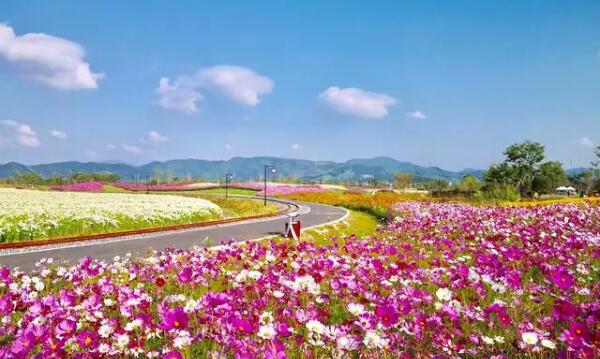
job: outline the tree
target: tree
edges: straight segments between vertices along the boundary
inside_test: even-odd
[[[544,146],[539,143],[527,140],[522,143],[514,144],[508,147],[504,153],[506,157],[505,161],[498,165],[492,165],[484,176],[487,191],[508,186],[514,186],[522,196],[527,195],[531,195],[534,191],[533,184],[536,179],[536,176],[540,175],[540,170],[544,156]]]
[[[441,179],[434,179],[421,183],[420,188],[431,191],[445,191],[449,189],[450,189],[451,185],[447,180]]]
[[[527,140],[524,143],[510,145],[505,152],[506,158],[505,162],[511,166],[513,171],[513,177],[514,184],[522,195],[531,194],[532,190],[532,185],[537,172],[544,158],[544,146],[539,143]]]
[[[394,175],[394,186],[399,189],[404,189],[409,188],[411,184],[413,179],[413,174],[409,172],[399,172]]]
[[[560,162],[554,161],[549,161],[542,164],[539,170],[535,175],[532,185],[533,192],[541,193],[550,193],[554,192],[556,188],[567,183],[567,176]]]
[[[594,161],[592,161],[592,165],[595,169],[600,170],[600,146],[598,146],[595,148],[595,152],[596,160]]]
[[[508,185],[512,185],[514,181],[513,176],[513,171],[511,166],[508,163],[504,162],[499,164],[492,164],[488,170],[484,173],[484,177],[485,189],[488,191]]]
[[[481,188],[481,184],[480,180],[476,177],[472,175],[466,175],[458,185],[459,190],[466,192],[475,192]]]
[[[592,188],[594,184],[593,175],[592,171],[587,170],[579,173],[570,177],[571,184],[582,193],[586,193]]]

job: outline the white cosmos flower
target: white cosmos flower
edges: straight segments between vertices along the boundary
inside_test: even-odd
[[[532,332],[524,332],[526,333],[522,333],[522,341],[525,343],[529,345],[533,345],[537,344],[538,340],[538,337],[536,333]]]
[[[436,297],[441,301],[450,301],[452,298],[452,293],[449,289],[445,288],[439,288],[436,292]]]
[[[316,320],[311,320],[306,323],[306,328],[311,332],[321,335],[325,332],[325,327],[323,324]]]
[[[121,349],[124,349],[129,343],[130,339],[128,334],[117,334],[117,338],[116,342],[117,346]]]
[[[382,349],[386,348],[388,344],[388,340],[384,337],[379,335],[377,332],[370,330],[368,331],[367,331],[363,340],[364,345],[368,348],[371,349]]]
[[[263,325],[260,327],[257,335],[261,338],[267,340],[269,340],[275,337],[276,333],[275,329],[272,324],[265,324],[267,325]]]
[[[360,304],[350,303],[347,307],[349,312],[355,316],[359,316],[365,312],[365,310],[364,306]]]
[[[488,345],[493,345],[494,343],[494,339],[490,337],[486,336],[482,336],[481,338],[484,343]]]
[[[114,330],[111,326],[105,324],[101,326],[100,327],[98,330],[98,334],[103,338],[107,338],[112,334]]]
[[[555,343],[550,340],[546,339],[544,339],[541,341],[541,345],[546,348],[554,350],[556,347]]]

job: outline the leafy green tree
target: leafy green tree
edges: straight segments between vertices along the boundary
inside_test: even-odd
[[[413,174],[409,172],[399,172],[394,175],[394,186],[399,189],[404,189],[409,188],[413,180]]]
[[[539,170],[535,175],[532,185],[533,192],[542,193],[553,193],[557,187],[564,185],[569,181],[561,163],[556,161],[549,161],[542,164]]]
[[[474,192],[478,191],[481,187],[482,185],[479,179],[476,177],[472,175],[466,175],[458,185],[459,190],[466,192]]]
[[[514,181],[513,177],[514,175],[512,167],[508,163],[504,162],[503,163],[491,165],[489,169],[485,172],[484,177],[485,189],[489,191],[490,190],[508,185],[512,185]]]
[[[564,171],[558,162],[544,162],[544,146],[539,143],[527,140],[522,143],[514,144],[508,147],[504,153],[506,157],[505,161],[498,165],[492,165],[488,171],[484,175],[485,186],[486,190],[491,191],[497,188],[504,188],[508,186],[516,188],[522,196],[530,195],[534,192],[544,192],[548,193],[553,191],[552,185],[563,179]],[[547,176],[551,178],[543,178]]]
[[[506,161],[512,168],[513,174],[512,178],[515,183],[513,183],[522,195],[529,194],[533,191],[532,185],[538,171],[544,158],[544,146],[539,143],[527,140],[524,143],[510,145],[505,152],[506,157]]]
[[[434,179],[421,183],[420,188],[431,191],[446,191],[450,189],[451,187],[451,182],[450,184],[447,180],[441,179]]]
[[[16,172],[13,176],[13,182],[19,185],[37,186],[38,185],[42,184],[44,180],[40,174],[36,172],[30,172],[22,173]]]

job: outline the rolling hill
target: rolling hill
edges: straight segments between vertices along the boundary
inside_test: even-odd
[[[215,180],[223,177],[226,172],[234,173],[236,180],[249,180],[262,178],[264,164],[276,165],[277,171],[277,176],[294,177],[311,181],[329,180],[346,181],[360,181],[371,178],[382,180],[390,180],[396,172],[410,172],[414,174],[416,180],[443,179],[450,181],[460,181],[466,174],[472,174],[480,178],[483,174],[483,170],[467,169],[460,171],[450,171],[435,167],[426,167],[406,162],[401,162],[389,157],[379,157],[368,159],[352,159],[345,162],[317,161],[271,157],[235,157],[228,160],[177,159],[162,162],[156,161],[139,166],[120,163],[86,162],[78,162],[74,161],[32,165],[28,166],[15,162],[11,162],[0,165],[0,177],[10,177],[15,171],[22,172],[37,172],[46,177],[53,175],[68,175],[74,172],[109,172],[118,174],[123,180],[130,180],[138,177],[142,178],[150,176],[156,173],[168,174],[175,177],[183,177],[187,176],[196,177],[201,176],[208,180]]]

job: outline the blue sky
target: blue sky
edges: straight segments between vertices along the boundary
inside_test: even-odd
[[[179,158],[226,159],[235,156],[267,155],[324,160],[343,160],[384,155],[415,163],[457,169],[468,167],[483,168],[502,159],[502,150],[512,143],[529,138],[545,143],[548,157],[576,166],[588,165],[600,135],[600,1],[367,1],[130,1],[25,1],[0,2],[0,162],[17,161],[35,163],[69,160],[120,160],[132,163]]]

